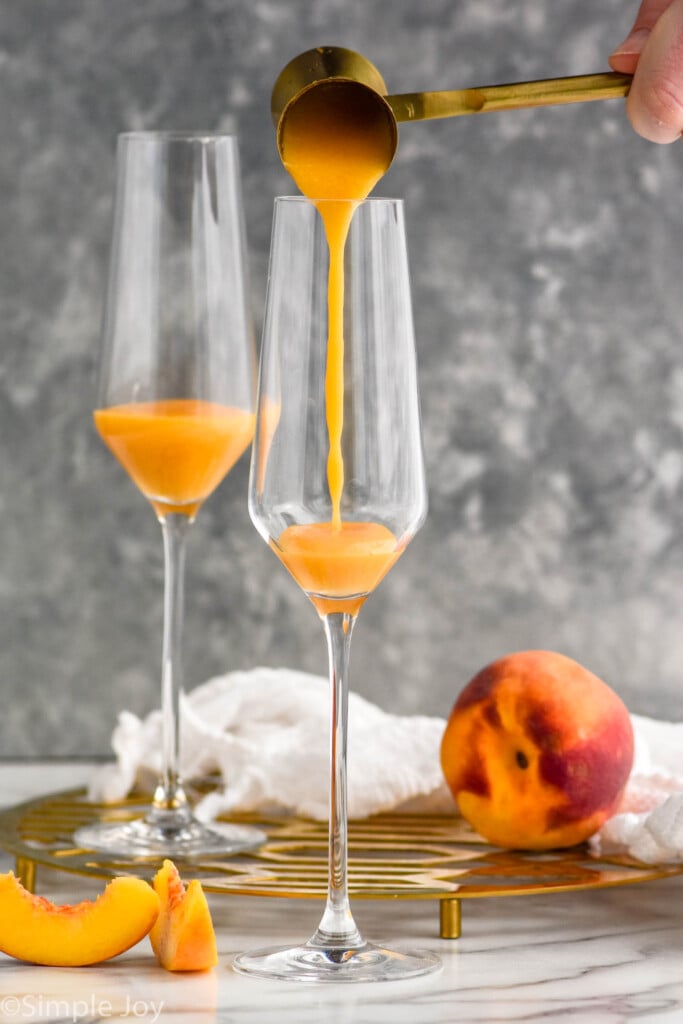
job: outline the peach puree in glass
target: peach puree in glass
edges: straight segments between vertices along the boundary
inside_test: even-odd
[[[219,484],[251,442],[254,429],[254,414],[248,411],[202,400],[188,399],[173,399],[160,401],[124,404],[95,410],[94,420],[101,437],[158,513],[179,513],[194,516],[203,502]]]
[[[343,521],[338,526],[331,522],[289,526],[276,541],[271,541],[271,546],[302,589],[306,592],[319,613],[340,612],[355,616],[368,595],[377,585],[402,553],[392,532],[379,523]]]

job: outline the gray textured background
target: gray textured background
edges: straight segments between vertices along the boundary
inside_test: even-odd
[[[518,112],[403,127],[398,155],[381,191],[406,198],[431,503],[429,522],[366,608],[354,639],[353,687],[388,708],[446,714],[460,686],[485,662],[510,650],[543,646],[568,653],[601,674],[636,711],[683,719],[680,693],[683,659],[683,371],[681,278],[683,167],[681,147],[656,148],[631,133],[620,100],[578,107]],[[311,45],[336,44],[358,49],[379,65],[391,91],[443,88],[603,70],[609,49],[625,35],[636,6],[625,0],[485,0],[236,0],[2,0],[0,7],[0,302],[2,329],[0,365],[0,677],[0,755],[104,753],[119,708],[145,712],[157,703],[162,574],[161,539],[154,515],[98,440],[91,425],[95,363],[109,240],[116,133],[135,128],[235,129],[240,134],[255,316],[260,325],[273,195],[293,189],[277,159],[268,108],[271,83],[288,59]],[[249,523],[246,508],[247,464],[244,459],[201,513],[189,547],[187,686],[226,670],[264,664],[325,671],[324,639],[315,614]]]

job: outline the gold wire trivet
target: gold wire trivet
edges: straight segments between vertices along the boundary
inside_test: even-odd
[[[457,938],[461,931],[461,899],[575,891],[648,881],[683,873],[683,866],[647,866],[625,858],[594,858],[583,847],[540,853],[501,850],[485,843],[460,817],[447,816],[384,814],[349,823],[349,889],[353,898],[433,899],[439,901],[441,938]],[[88,802],[82,789],[43,796],[0,813],[0,846],[15,857],[17,875],[33,891],[37,865],[106,879],[125,872],[151,879],[159,862],[147,859],[116,860],[73,846],[74,830],[97,819],[128,821],[143,814],[149,797],[130,797],[116,805]],[[197,859],[178,865],[213,893],[260,896],[323,898],[327,889],[327,823],[292,817],[269,817],[242,814],[229,820],[260,825],[269,838],[259,850],[225,858]]]

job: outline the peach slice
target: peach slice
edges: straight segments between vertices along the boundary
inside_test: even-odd
[[[113,878],[94,902],[86,900],[74,905],[57,905],[46,898],[30,894],[11,871],[0,876],[0,951],[18,959],[47,966],[83,966],[107,960],[135,945],[149,932],[159,912],[159,898],[147,882],[134,877],[122,876]]]
[[[160,900],[160,913],[150,933],[150,940],[159,964],[169,971],[202,971],[214,967],[218,961],[215,933],[206,897],[199,881],[194,879],[185,887],[174,863],[166,858],[153,881],[154,889]]]

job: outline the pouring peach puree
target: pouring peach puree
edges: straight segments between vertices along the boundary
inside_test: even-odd
[[[316,205],[323,221],[330,256],[328,286],[328,332],[325,395],[329,445],[327,477],[332,507],[332,521],[288,526],[271,546],[322,615],[335,611],[355,615],[367,597],[399,557],[405,544],[400,544],[392,532],[380,523],[342,520],[341,501],[344,484],[342,441],[344,405],[344,249],[356,203],[364,200],[389,167],[394,151],[394,137],[388,134],[386,113],[379,106],[367,103],[367,93],[355,83],[336,82],[307,91],[288,112],[279,142],[283,163],[304,195]]]

